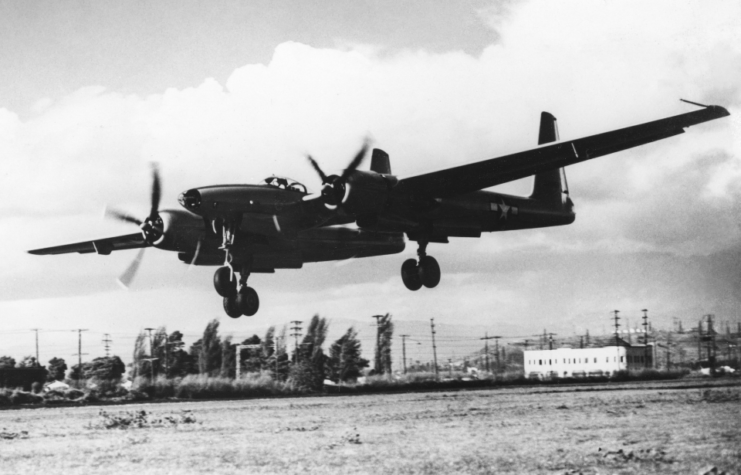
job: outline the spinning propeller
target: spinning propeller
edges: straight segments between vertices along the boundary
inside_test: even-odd
[[[148,216],[143,221],[127,213],[112,209],[106,208],[105,213],[106,217],[117,219],[121,221],[138,225],[140,228],[144,239],[148,244],[153,245],[163,236],[164,230],[164,224],[159,214],[158,209],[161,196],[161,182],[157,165],[153,163],[152,167],[153,183],[152,181],[151,202],[150,211]],[[118,282],[127,289],[136,274],[146,248],[142,248],[123,274],[118,278]]]
[[[346,186],[348,177],[357,169],[364,159],[369,147],[369,139],[366,138],[361,148],[356,154],[346,169],[339,175],[333,175],[327,176],[322,170],[316,161],[309,155],[306,156],[314,168],[322,179],[322,188],[321,193],[322,199],[328,207],[336,207],[341,204],[346,192]]]

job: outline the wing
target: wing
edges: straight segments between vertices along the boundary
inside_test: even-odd
[[[684,133],[684,128],[701,123],[730,115],[727,110],[719,106],[708,106],[703,109],[667,118],[583,138],[549,145],[522,152],[400,180],[396,188],[400,191],[413,194],[440,197],[453,196],[494,186],[530,176],[543,171],[559,168],[620,151]]]
[[[31,254],[40,255],[50,255],[70,253],[76,252],[81,254],[94,252],[105,255],[109,254],[113,251],[148,247],[152,245],[148,244],[140,232],[132,234],[76,243],[27,251]]]

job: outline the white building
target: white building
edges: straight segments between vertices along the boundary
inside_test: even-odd
[[[621,340],[620,346],[612,346],[592,348],[560,348],[552,350],[529,350],[524,352],[524,370],[526,376],[543,378],[552,377],[568,377],[609,376],[619,370],[637,370],[653,367],[653,345],[649,344],[647,349],[645,345],[631,345]]]

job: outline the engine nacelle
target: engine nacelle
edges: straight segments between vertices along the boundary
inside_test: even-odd
[[[186,252],[193,252],[198,245],[199,240],[203,237],[204,231],[204,224],[203,219],[198,216],[183,210],[163,210],[158,212],[161,223],[161,235],[157,240],[152,243],[155,247],[166,250]]]
[[[396,179],[390,176],[383,176],[374,172],[368,172],[355,170],[348,178],[345,187],[345,194],[342,201],[342,207],[346,212],[357,215],[374,215],[382,211],[387,201],[389,194],[389,188],[395,183]]]

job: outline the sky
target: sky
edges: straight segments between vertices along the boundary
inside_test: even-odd
[[[113,351],[127,360],[141,328],[165,326],[195,340],[210,319],[219,318],[222,333],[241,338],[317,314],[329,318],[332,338],[355,324],[368,354],[374,338],[371,315],[391,313],[401,329],[427,343],[431,317],[452,340],[443,357],[477,349],[484,332],[510,337],[510,342],[547,330],[563,336],[610,331],[610,313],[616,309],[635,326],[645,307],[656,326],[670,327],[677,318],[688,328],[704,314],[713,313],[720,322],[741,320],[741,110],[741,4],[734,1],[631,1],[308,1],[0,2],[0,188],[0,353],[18,358],[35,352],[33,327],[39,329],[41,360],[77,353],[77,329],[82,327],[85,358],[103,355],[103,334],[111,334]],[[577,219],[567,227],[483,235],[481,239],[459,238],[427,249],[441,264],[443,278],[437,289],[409,292],[400,281],[399,266],[416,252],[412,242],[401,255],[319,264],[249,278],[262,300],[257,316],[228,319],[211,284],[213,268],[186,268],[173,253],[149,249],[132,288],[123,291],[115,282],[136,254],[31,256],[28,249],[135,232],[136,228],[101,218],[107,204],[143,217],[148,211],[151,161],[159,163],[164,190],[161,208],[177,208],[176,195],[192,187],[223,183],[254,183],[271,174],[291,176],[317,191],[321,182],[304,157],[309,152],[328,170],[343,168],[367,136],[390,155],[394,174],[406,177],[534,147],[541,110],[557,116],[561,139],[575,138],[695,110],[679,98],[727,107],[732,116],[693,127],[680,136],[567,168]],[[527,179],[495,188],[510,193],[528,195],[532,181]]]

